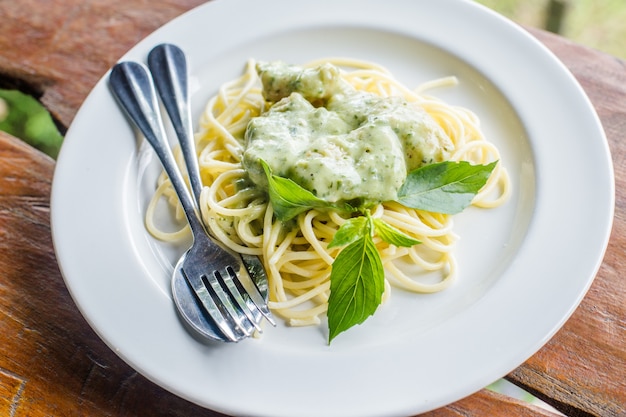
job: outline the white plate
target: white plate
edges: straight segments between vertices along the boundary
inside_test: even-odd
[[[524,30],[472,2],[455,0],[365,0],[297,2],[290,0],[218,0],[207,3],[164,26],[133,48],[123,59],[144,60],[150,47],[165,41],[178,44],[189,54],[195,118],[218,85],[238,75],[249,57],[298,63],[327,56],[346,56],[374,61],[390,68],[399,79],[411,86],[440,76],[457,75],[461,86],[436,92],[440,98],[476,111],[488,136],[500,149],[504,163],[512,175],[514,194],[507,206],[488,211],[470,210],[458,216],[455,227],[461,238],[457,253],[461,275],[456,286],[434,295],[409,295],[393,290],[391,301],[364,324],[341,335],[327,347],[325,328],[269,328],[262,339],[214,346],[199,344],[181,326],[169,294],[169,274],[178,248],[166,248],[149,237],[143,227],[143,211],[158,165],[140,145],[107,88],[106,77],[95,86],[69,129],[55,172],[52,197],[52,227],[58,259],[69,290],[84,316],[110,348],[142,374],[163,387],[195,403],[224,413],[263,416],[373,416],[414,414],[446,405],[478,390],[514,369],[540,348],[559,329],[580,302],[600,265],[610,232],[613,210],[614,182],[607,143],[595,112],[579,85],[561,63]]]

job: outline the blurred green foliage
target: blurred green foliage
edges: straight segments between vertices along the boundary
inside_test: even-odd
[[[610,54],[626,60],[626,0],[475,0],[522,25],[546,29],[550,10],[554,10],[554,3],[562,7],[562,12],[559,34],[581,44]]]
[[[559,33],[581,44],[604,51],[620,58],[626,59],[626,0],[475,0],[522,25],[545,28],[551,1],[555,1],[564,6]],[[47,111],[34,99],[16,90],[0,90],[0,129],[20,138],[54,158],[58,155],[63,138],[56,128]]]
[[[57,157],[63,138],[56,127],[50,115],[46,110],[37,100],[30,96],[22,93],[16,90],[4,90],[0,89],[0,130],[4,131],[14,136],[23,140],[47,154],[53,158]]]

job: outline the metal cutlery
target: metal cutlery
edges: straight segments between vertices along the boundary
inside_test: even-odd
[[[190,249],[184,253],[176,265],[172,279],[172,294],[179,313],[189,327],[203,337],[211,340],[238,341],[252,335],[255,330],[260,330],[263,318],[274,324],[272,316],[267,306],[267,278],[261,262],[257,257],[241,255],[227,248],[208,234],[199,212],[199,198],[202,187],[198,172],[198,165],[191,127],[186,62],[183,52],[174,45],[158,45],[149,56],[149,62],[164,105],[169,115],[180,142],[195,198],[190,195],[170,149],[160,112],[152,77],[145,65],[135,62],[124,62],[116,64],[111,71],[109,78],[110,87],[119,104],[152,146],[171,181],[180,200],[193,236],[193,243]]]

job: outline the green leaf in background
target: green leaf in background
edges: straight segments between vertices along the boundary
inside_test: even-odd
[[[498,161],[485,165],[473,165],[465,161],[456,162],[448,161],[443,162],[427,165],[410,172],[398,193],[398,202],[407,207],[438,213],[451,214],[459,213],[471,204],[473,198],[485,184]]]
[[[386,242],[390,244],[394,245],[398,247],[410,247],[417,244],[421,243],[420,241],[413,238],[404,233],[380,219],[375,218],[373,221],[374,226],[376,235],[377,235]]]
[[[328,309],[329,343],[340,333],[358,324],[362,323],[375,312],[381,302],[384,286],[384,272],[381,259],[372,239],[372,225],[367,217],[362,229],[358,234],[360,236],[341,251],[333,263],[330,279],[330,296],[328,302]]]
[[[16,90],[4,90],[0,89],[0,130],[4,131],[16,137],[21,139],[52,157],[56,158],[63,140],[63,136],[59,132],[46,109],[35,99]]]

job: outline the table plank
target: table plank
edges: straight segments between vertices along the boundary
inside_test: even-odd
[[[36,2],[27,1],[0,1],[0,14],[3,34],[0,38],[0,72],[0,87],[16,86],[37,96],[53,115],[64,132],[73,119],[77,110],[95,84],[121,55],[154,30],[184,12],[206,1],[204,0],[179,0],[157,1],[125,0],[65,0],[61,2]]]
[[[13,416],[90,415],[218,416],[164,391],[128,367],[99,339],[80,315],[65,288],[52,250],[49,220],[49,194],[54,162],[40,153],[5,134],[0,133],[0,325],[0,414]],[[597,278],[581,306],[560,332],[540,351],[507,377],[570,415],[624,415],[625,384],[622,370],[626,369],[625,281],[618,275],[625,270],[626,200],[624,196],[626,177],[626,89],[625,62],[534,29],[533,34],[555,52],[579,80],[599,113],[612,149],[617,181],[616,215],[611,242]],[[137,0],[67,0],[26,7],[23,2],[0,1],[3,32],[12,36],[0,36],[0,86],[16,86],[36,94],[54,115],[62,129],[67,128],[90,89],[119,56],[155,28],[203,1],[197,0],[169,0],[156,3]],[[552,415],[534,407],[483,391],[428,415],[434,416],[509,416]]]
[[[198,407],[165,391],[134,371],[110,350],[91,329],[74,304],[64,284],[54,256],[49,220],[49,198],[54,162],[45,155],[5,133],[0,132],[0,234],[0,336],[0,402],[0,415],[39,417],[52,415],[75,416],[197,416],[216,417],[222,414]],[[534,406],[483,390],[475,395],[432,413],[433,417],[484,416],[486,412],[495,417],[555,416]]]
[[[180,399],[151,383],[127,365],[100,340],[80,314],[64,284],[53,251],[49,219],[49,200],[54,161],[38,151],[5,133],[0,133],[0,297],[0,415],[13,416],[108,416],[115,415],[186,416],[218,416]]]
[[[583,302],[563,328],[538,353],[507,377],[510,381],[526,389],[554,406],[566,414],[574,416],[626,416],[626,282],[623,278],[626,264],[626,62],[600,52],[581,47],[560,37],[539,31],[532,32],[555,53],[574,74],[590,98],[602,122],[611,150],[616,179],[616,209],[612,233],[605,257],[595,280]]]
[[[538,406],[533,405],[493,392],[484,390],[480,392],[450,405],[428,413],[422,414],[421,417],[459,417],[482,416],[496,417],[500,416],[521,417],[559,417],[559,415]]]

